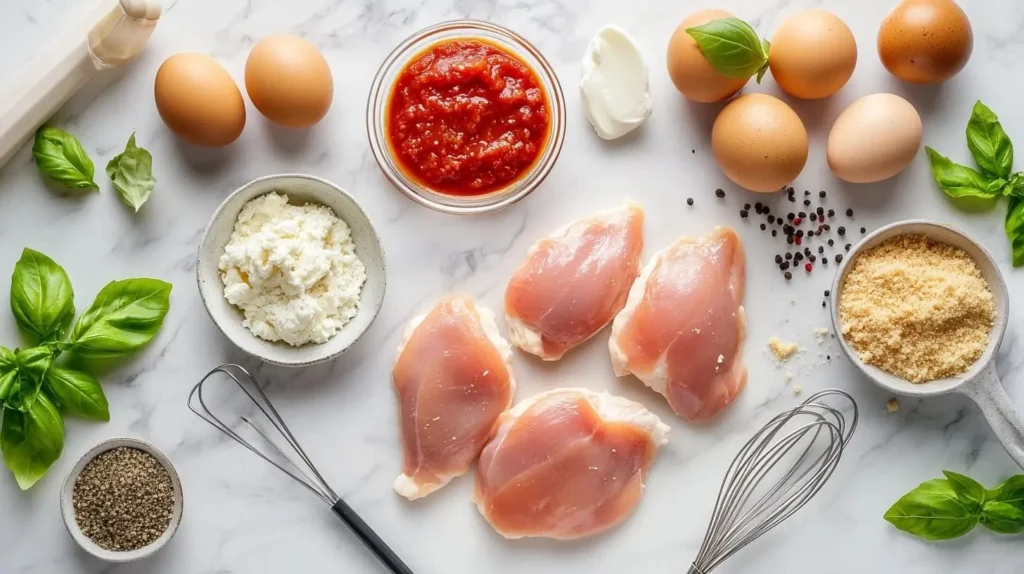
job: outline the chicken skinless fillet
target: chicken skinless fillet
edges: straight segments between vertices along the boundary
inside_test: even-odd
[[[510,367],[511,347],[499,334],[492,312],[467,297],[453,296],[440,301],[428,314],[413,319],[399,348],[399,355],[393,369],[393,381],[399,404],[400,439],[403,449],[403,473],[394,481],[394,491],[411,500],[425,496],[444,486],[453,478],[467,472],[492,433],[499,415],[511,405],[516,385]]]
[[[619,524],[633,511],[641,498],[645,476],[659,446],[666,443],[669,427],[643,406],[627,399],[584,389],[569,388],[551,390],[524,400],[501,416],[494,436],[479,457],[474,499],[480,512],[496,531],[507,538],[539,537],[574,539],[593,535]]]
[[[545,360],[558,360],[569,350],[591,338],[608,324],[625,304],[629,289],[639,273],[642,265],[644,211],[637,203],[629,202],[620,207],[597,213],[564,226],[532,246],[525,261],[515,272],[509,282],[505,296],[505,309],[510,339],[514,345]]]
[[[745,265],[742,244],[732,228],[718,227],[707,238],[682,238],[653,257],[632,287],[625,307],[614,319],[609,346],[614,372],[621,377],[632,373],[646,385],[664,396],[675,413],[687,420],[698,421],[712,418],[733,401],[746,384],[747,372],[741,353],[746,333],[745,313],[742,304],[745,286]]]

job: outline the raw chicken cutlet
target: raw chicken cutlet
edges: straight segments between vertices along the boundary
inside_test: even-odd
[[[454,296],[441,301],[426,315],[413,319],[399,350],[399,355],[393,370],[393,380],[399,403],[400,437],[404,453],[403,472],[394,483],[395,491],[411,500],[428,495],[468,470],[490,436],[499,415],[511,405],[515,384],[510,368],[511,347],[499,334],[491,311],[476,305],[475,301],[467,297]]]
[[[665,396],[672,409],[685,420],[698,421],[712,418],[733,401],[746,384],[747,371],[740,352],[747,332],[742,303],[745,285],[745,265],[742,244],[733,230],[719,227],[702,239],[682,238],[653,257],[631,289],[626,306],[614,320],[609,346],[614,370],[617,376],[634,375],[649,387]]]
[[[555,389],[524,400],[502,415],[496,433],[480,455],[474,499],[482,515],[499,533],[508,538],[539,537],[574,539],[593,535],[619,524],[635,509],[642,495],[645,476],[659,446],[667,442],[668,427],[641,405],[623,398],[582,389]]]
[[[516,271],[509,282],[505,296],[505,309],[510,339],[514,345],[545,360],[558,360],[569,350],[589,339],[606,326],[625,304],[629,289],[639,273],[642,264],[644,211],[637,203],[629,202],[620,208],[604,211],[566,225],[532,246],[526,260]]]

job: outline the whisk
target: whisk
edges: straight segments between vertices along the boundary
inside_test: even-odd
[[[855,431],[859,417],[857,404],[849,394],[839,390],[829,389],[814,394],[801,404],[775,416],[744,445],[726,472],[700,552],[688,570],[688,574],[708,574],[735,553],[791,516],[806,504],[824,485],[833,473],[849,440]],[[839,398],[850,403],[853,409],[843,409],[830,406],[822,401],[829,398]],[[846,410],[853,411],[848,425]]]
[[[188,407],[198,416],[261,458],[273,465],[330,505],[332,510],[373,553],[383,566],[393,574],[413,574],[413,572],[355,511],[333,491],[310,460],[264,392],[249,373],[239,365],[227,364],[213,369],[191,390],[188,400]],[[262,437],[275,453],[287,461],[287,465],[279,463],[240,436],[208,408],[203,394],[204,386],[213,376],[220,374],[231,379],[257,407],[287,444],[286,449],[282,449],[267,433],[244,415],[240,419]],[[289,449],[299,461],[285,453]]]

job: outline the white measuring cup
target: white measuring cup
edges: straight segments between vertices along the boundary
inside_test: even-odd
[[[956,393],[967,396],[978,405],[1003,447],[1018,466],[1024,468],[1024,424],[1000,382],[995,367],[995,356],[1006,329],[1008,320],[1008,291],[1003,277],[989,252],[962,232],[947,224],[924,220],[908,220],[887,225],[866,236],[850,252],[838,270],[832,286],[830,297],[832,323],[843,352],[871,381],[894,394],[921,398]],[[842,335],[838,303],[845,277],[860,253],[893,237],[906,234],[923,234],[936,241],[960,248],[974,259],[991,289],[996,305],[996,316],[985,351],[970,369],[960,376],[916,384],[892,375],[862,361]]]

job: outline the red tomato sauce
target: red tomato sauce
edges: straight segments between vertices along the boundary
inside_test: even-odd
[[[471,196],[487,194],[510,184],[527,172],[543,152],[551,121],[546,92],[534,71],[516,56],[495,45],[477,40],[453,40],[432,46],[413,59],[399,75],[391,92],[387,112],[387,135],[390,146],[403,172],[431,190],[451,195]]]

